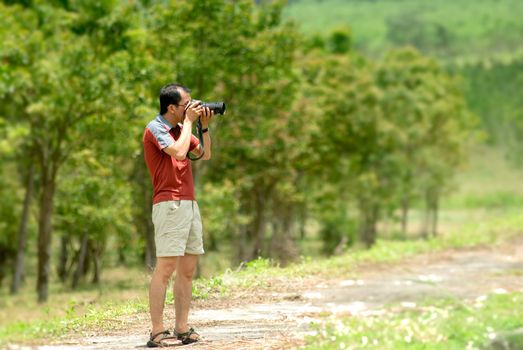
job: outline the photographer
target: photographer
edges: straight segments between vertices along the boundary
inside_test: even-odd
[[[195,199],[191,162],[187,157],[189,151],[207,161],[211,156],[211,141],[208,130],[209,122],[215,113],[208,108],[201,105],[200,101],[191,101],[190,89],[178,84],[168,84],[160,90],[160,113],[145,128],[143,139],[144,155],[154,188],[152,218],[154,226],[157,263],[151,280],[149,292],[149,301],[152,329],[147,347],[157,347],[165,345],[164,341],[168,339],[179,339],[184,344],[196,342],[201,337],[188,324],[188,317],[192,294],[192,278],[196,267],[198,255],[204,254],[202,223],[198,205]],[[176,269],[176,275],[173,290],[175,297],[175,326],[172,334],[163,325],[163,312],[168,281]],[[192,126],[200,119],[205,149],[204,153],[199,141],[192,133]]]

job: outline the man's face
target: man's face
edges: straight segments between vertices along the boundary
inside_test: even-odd
[[[179,121],[183,121],[184,115],[185,110],[191,100],[191,96],[186,92],[181,90],[180,95],[181,93],[181,99],[178,105],[170,105],[171,111]]]

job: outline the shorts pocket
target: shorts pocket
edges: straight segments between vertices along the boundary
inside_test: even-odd
[[[173,212],[177,210],[180,206],[181,201],[179,200],[169,201],[169,206],[168,208],[169,212]]]

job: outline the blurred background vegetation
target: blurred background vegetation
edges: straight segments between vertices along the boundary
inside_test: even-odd
[[[341,253],[350,248],[367,248],[382,240],[427,239],[464,224],[523,208],[523,102],[519,92],[523,90],[523,3],[515,0],[443,0],[431,2],[408,0],[296,0],[287,2],[242,0],[116,1],[22,1],[0,2],[0,234],[0,301],[5,307],[28,300],[6,296],[17,293],[43,302],[54,295],[116,289],[120,299],[145,272],[154,265],[154,235],[150,216],[152,191],[141,144],[144,127],[157,114],[159,87],[174,80],[190,87],[195,98],[226,101],[229,111],[212,123],[213,160],[193,163],[197,196],[204,219],[206,254],[200,262],[199,275],[208,276],[261,256],[286,264],[304,256],[316,257]]]

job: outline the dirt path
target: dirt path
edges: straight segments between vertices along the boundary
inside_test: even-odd
[[[201,349],[279,349],[301,344],[305,334],[310,331],[310,321],[321,321],[320,314],[340,314],[361,317],[377,312],[387,303],[398,303],[407,308],[428,297],[453,297],[461,299],[473,299],[489,293],[503,293],[523,290],[523,239],[511,244],[494,248],[480,248],[464,250],[454,250],[419,256],[397,264],[389,265],[367,265],[356,268],[357,279],[346,279],[281,281],[271,288],[260,293],[248,292],[236,296],[227,301],[214,301],[196,302],[190,317],[191,323],[204,336],[204,340],[187,347]],[[145,348],[149,323],[148,314],[136,314],[122,320],[126,325],[121,331],[114,331],[110,334],[92,333],[66,343],[42,346],[28,347],[10,345],[8,349],[68,350],[73,349],[134,349]],[[167,311],[166,319],[173,318],[172,311]]]

